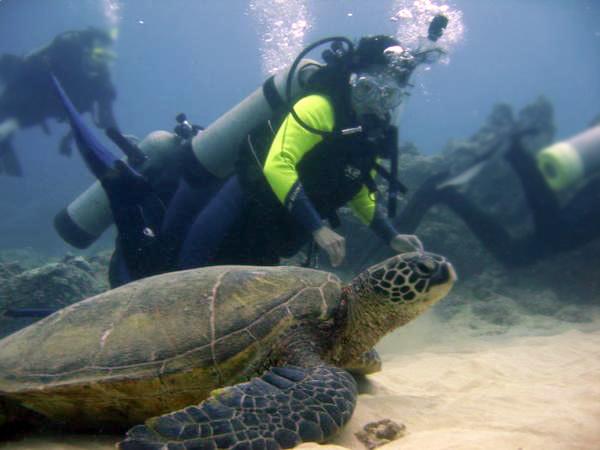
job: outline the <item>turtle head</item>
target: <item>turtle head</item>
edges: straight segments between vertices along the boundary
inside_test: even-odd
[[[401,306],[408,305],[430,306],[443,298],[450,290],[457,278],[452,265],[445,257],[428,252],[412,252],[399,254],[369,268],[361,275],[363,288],[369,291],[381,301]]]
[[[354,319],[370,322],[369,329],[380,329],[376,334],[386,333],[410,321],[448,294],[456,279],[456,274],[451,264],[444,257],[428,252],[409,252],[394,256],[365,270],[351,282],[349,292],[349,303],[352,310]]]
[[[343,365],[350,361],[355,361],[366,351],[372,348],[384,335],[409,322],[447,295],[457,278],[453,266],[443,257],[429,252],[411,252],[397,255],[367,269],[357,276],[344,290],[347,308],[345,326],[335,348],[339,355],[336,360]]]

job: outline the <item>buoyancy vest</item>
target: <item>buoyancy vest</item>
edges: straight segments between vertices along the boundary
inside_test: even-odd
[[[337,222],[336,210],[348,203],[365,185],[373,194],[377,188],[371,174],[376,167],[378,156],[385,156],[390,150],[390,133],[395,133],[395,128],[391,126],[376,139],[369,138],[362,132],[345,135],[335,134],[326,137],[306,154],[297,165],[298,176],[308,197],[321,217],[330,220],[331,225],[335,226]],[[277,209],[285,212],[283,206],[275,195],[263,173],[264,164],[275,134],[286,116],[287,111],[281,111],[275,118],[252,131],[242,143],[237,166],[237,172],[243,187],[251,201],[256,202],[266,213],[274,214]],[[344,117],[337,118],[340,105],[333,104],[337,123],[344,123]]]

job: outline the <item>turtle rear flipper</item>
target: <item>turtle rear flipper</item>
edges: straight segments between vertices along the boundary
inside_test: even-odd
[[[248,450],[265,449],[274,450],[294,447],[303,442],[323,442],[338,432],[349,420],[354,410],[357,394],[356,382],[345,370],[322,365],[311,368],[289,367],[273,368],[262,376],[226,389],[196,406],[191,406],[179,411],[150,419],[145,424],[130,429],[125,440],[119,443],[118,448],[125,450],[154,449],[231,449]]]

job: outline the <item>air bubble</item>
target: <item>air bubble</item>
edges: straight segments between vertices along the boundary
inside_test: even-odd
[[[307,32],[311,27],[312,18],[308,14],[307,0],[250,0],[249,11],[255,20],[260,40],[260,50],[264,75],[271,75],[291,64],[297,55],[305,46],[304,40]]]

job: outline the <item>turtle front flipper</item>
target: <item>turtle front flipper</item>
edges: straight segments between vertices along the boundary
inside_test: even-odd
[[[119,443],[118,447],[123,450],[154,449],[193,449],[212,450],[221,449],[252,450],[264,449],[273,450],[291,448],[303,442],[323,442],[338,432],[351,417],[356,403],[357,389],[354,379],[344,370],[330,366],[321,365],[316,367],[306,368],[291,366],[273,368],[260,377],[227,388],[196,406],[191,406],[176,412],[149,419],[146,424],[134,427],[127,432],[126,439]]]

